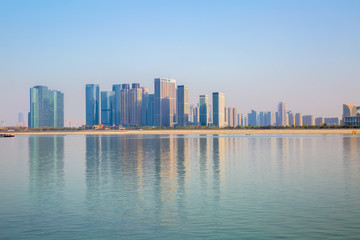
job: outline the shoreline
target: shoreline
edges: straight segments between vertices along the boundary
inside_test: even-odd
[[[281,134],[298,134],[309,135],[313,134],[330,135],[352,135],[354,129],[249,129],[183,129],[172,129],[170,130],[87,130],[65,131],[54,131],[32,132],[0,132],[0,134],[25,135],[215,135],[264,135],[268,134],[272,135]],[[360,134],[360,129],[355,131],[356,135]]]

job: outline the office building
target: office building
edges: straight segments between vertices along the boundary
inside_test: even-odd
[[[100,94],[99,85],[97,84],[87,84],[86,87],[86,125],[89,126],[96,125],[100,124]]]
[[[177,125],[180,126],[185,126],[188,124],[190,115],[189,95],[189,91],[188,86],[182,85],[181,85],[177,87]]]
[[[141,120],[142,102],[143,90],[138,83],[134,83],[133,82],[132,87],[130,94],[130,101],[129,105],[130,109],[130,124],[133,126],[140,126],[141,124]]]
[[[235,108],[232,108],[233,114],[232,112],[233,118],[233,127],[237,127],[239,124],[239,117],[237,108],[233,107]]]
[[[130,96],[131,98],[130,85],[128,84],[122,84],[122,88],[120,92],[120,108],[121,114],[120,112],[121,125],[125,126],[129,126],[130,124]]]
[[[340,118],[338,117],[334,117],[330,118],[326,118],[324,119],[324,123],[328,126],[340,126]]]
[[[287,107],[285,102],[280,102],[278,105],[278,120],[277,125],[280,126],[286,126],[288,125],[287,120]]]
[[[265,112],[264,115],[264,126],[275,126],[276,124],[276,112]]]
[[[354,104],[343,104],[343,117],[356,117],[357,115],[357,106]]]
[[[294,127],[295,125],[295,114],[291,112],[288,112],[287,114],[288,122],[288,126]]]
[[[360,107],[358,107],[354,104],[343,104],[343,124],[346,126],[359,126],[360,124],[360,114],[357,112],[360,108]]]
[[[154,79],[155,99],[155,126],[174,127],[174,116],[176,112],[176,81],[173,79],[159,78]]]
[[[101,124],[103,124],[105,126],[113,126],[114,124],[114,92],[112,91],[102,91],[101,94]]]
[[[315,118],[315,125],[318,126],[323,126],[324,124],[324,118],[322,117],[319,117]]]
[[[311,115],[304,115],[302,118],[302,122],[303,126],[315,126],[315,121],[313,116]]]
[[[296,113],[295,116],[295,126],[299,127],[297,126],[303,126],[302,115],[301,113]]]
[[[212,96],[213,98],[213,126],[215,126],[221,128],[225,127],[225,112],[224,114],[225,108],[225,97],[223,93],[217,92],[213,92]]]
[[[59,91],[54,90],[50,90],[44,86],[36,86],[30,89],[30,110],[28,119],[29,123],[28,124],[30,128],[43,127],[64,127],[64,95]]]
[[[113,85],[112,89],[114,93],[114,100],[113,104],[114,112],[114,125],[118,126],[121,125],[121,93],[122,85],[120,84],[116,84],[114,85]]]
[[[247,125],[250,126],[259,126],[260,124],[260,117],[259,113],[254,110],[251,110],[251,113],[248,113],[248,121]]]
[[[193,106],[193,121],[192,119],[193,125],[198,126],[200,123],[200,111],[198,106]]]
[[[226,117],[227,122],[227,126],[232,127],[234,127],[234,112],[232,107],[228,107],[226,112],[227,114],[227,119]]]
[[[200,95],[199,98],[199,103],[200,121],[200,125],[203,126],[208,126],[209,114],[208,97],[207,95]]]

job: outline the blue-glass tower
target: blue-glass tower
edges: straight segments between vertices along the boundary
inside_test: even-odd
[[[89,126],[96,125],[100,124],[100,96],[99,85],[97,84],[87,84],[86,87],[86,125]]]
[[[113,105],[114,99],[114,92],[112,91],[102,91],[101,94],[101,123],[106,126],[113,126],[114,124],[114,113],[113,115],[114,109],[114,103]]]
[[[30,89],[30,111],[28,120],[30,128],[43,127],[64,127],[64,96],[61,92],[54,90],[50,90],[45,86],[36,86]]]

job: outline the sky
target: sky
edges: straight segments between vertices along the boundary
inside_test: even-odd
[[[44,85],[64,93],[65,103],[65,120],[85,121],[85,84],[90,83],[99,83],[101,92],[111,90],[112,84],[131,83],[135,82],[147,87],[153,92],[154,78],[163,77],[176,79],[178,85],[189,85],[190,103],[197,104],[199,94],[208,94],[210,103],[212,91],[224,92],[226,105],[238,108],[239,112],[246,114],[253,109],[260,111],[276,111],[278,102],[285,101],[292,112],[327,117],[341,117],[343,103],[360,104],[360,1],[342,0],[320,0],[314,1],[298,0],[198,1],[119,1],[84,1],[76,0],[40,1],[0,0],[0,121],[5,121],[7,125],[16,125],[18,112],[29,112],[29,89],[36,85]]]

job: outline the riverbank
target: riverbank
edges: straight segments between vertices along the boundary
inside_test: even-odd
[[[353,129],[172,129],[168,130],[86,130],[64,131],[49,131],[33,132],[29,131],[23,132],[12,132],[10,134],[19,135],[215,135],[247,135],[270,134],[304,134],[302,135],[311,134],[320,134],[324,135],[329,134],[350,135],[353,134]],[[9,134],[10,132],[0,132],[0,134]],[[356,134],[360,134],[360,130],[355,130]]]

